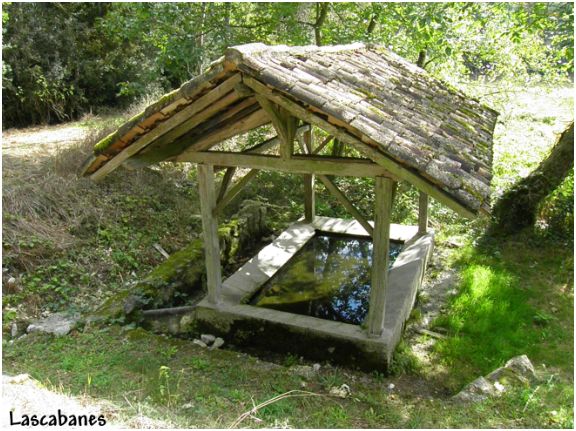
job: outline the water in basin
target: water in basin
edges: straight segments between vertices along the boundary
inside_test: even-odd
[[[360,325],[365,319],[368,311],[372,258],[372,239],[368,238],[333,234],[317,233],[287,264],[274,275],[251,300],[249,304],[330,320]],[[390,241],[390,266],[400,252],[402,243]]]

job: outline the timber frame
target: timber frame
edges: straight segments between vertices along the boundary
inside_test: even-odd
[[[419,190],[418,234],[425,235],[428,230],[429,196],[467,218],[489,212],[493,133],[497,113],[431,77],[422,70],[383,48],[359,44],[331,47],[269,47],[259,43],[231,48],[203,74],[164,97],[97,144],[93,156],[84,164],[83,173],[94,180],[100,180],[120,166],[142,166],[162,161],[197,163],[207,272],[208,301],[217,308],[222,301],[222,282],[217,220],[222,211],[262,169],[301,175],[303,184],[304,220],[311,223],[315,220],[316,182],[321,183],[373,239],[372,287],[366,330],[369,337],[382,337],[386,304],[388,256],[391,212],[397,183],[404,180]],[[371,177],[375,179],[373,225],[337,186],[334,176]],[[219,143],[268,124],[272,125],[277,135],[241,152],[213,150]],[[226,169],[218,190],[215,180],[215,172]],[[251,169],[234,183],[239,168]],[[344,148],[356,157],[341,157]]]

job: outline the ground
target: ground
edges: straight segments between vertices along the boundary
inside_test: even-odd
[[[230,426],[324,428],[348,427],[443,428],[573,427],[573,252],[568,238],[530,233],[507,239],[486,238],[483,234],[485,224],[456,221],[454,216],[433,203],[431,218],[439,242],[390,376],[321,364],[319,372],[302,371],[312,364],[298,357],[239,352],[228,345],[212,352],[184,340],[155,335],[129,325],[112,325],[99,328],[83,327],[62,338],[36,334],[10,341],[10,327],[52,310],[69,309],[88,312],[125,284],[140,278],[164,258],[151,246],[158,242],[171,254],[198,235],[199,224],[193,173],[167,168],[115,174],[100,186],[77,178],[72,170],[81,162],[93,127],[118,120],[91,120],[59,126],[3,132],[3,370],[10,375],[28,373],[58,396],[70,394],[106,412],[111,421],[124,426],[225,427]],[[494,187],[496,194],[534,167],[550,147],[572,107],[569,90],[523,92],[520,97],[501,100],[501,119],[496,134]],[[541,379],[535,386],[511,388],[502,397],[464,407],[450,400],[464,385],[524,352],[533,362]],[[300,210],[274,176],[264,176],[266,197],[284,197],[268,214],[279,226]],[[7,392],[16,400],[32,392],[28,385],[11,384]],[[351,392],[345,399],[331,394],[331,389],[349,385]],[[424,336],[420,330],[428,329],[446,338]],[[274,401],[245,414],[268,400]],[[319,211],[331,211],[329,204]]]

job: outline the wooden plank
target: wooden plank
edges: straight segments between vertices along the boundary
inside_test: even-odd
[[[255,79],[244,75],[243,82],[247,85],[273,102],[283,107],[302,120],[310,123],[321,128],[335,137],[354,146],[359,151],[383,167],[398,179],[407,181],[419,189],[463,216],[470,218],[476,217],[476,213],[453,198],[441,189],[409,169],[403,166],[381,152],[378,148],[380,144],[374,142],[372,147],[351,134],[344,128],[339,128],[274,90],[261,83]]]
[[[198,169],[199,197],[201,210],[205,255],[207,275],[207,298],[210,303],[218,305],[221,301],[222,279],[221,274],[220,251],[218,233],[218,224],[217,219],[214,215],[214,211],[216,207],[216,193],[214,181],[214,171],[212,165],[199,164]]]
[[[243,110],[253,105],[253,99],[246,99],[230,108],[231,105],[238,100],[234,92],[230,92],[222,98],[216,101],[206,108],[190,118],[161,137],[144,151],[153,151],[160,147],[171,145],[181,139],[186,139],[186,133],[196,133],[195,128],[199,126],[204,127],[209,127],[208,123],[220,123],[237,114]]]
[[[236,74],[197,100],[181,111],[164,121],[153,129],[131,144],[102,166],[89,177],[96,181],[100,180],[117,168],[126,160],[143,149],[161,136],[167,133],[184,122],[190,117],[201,111],[212,104],[223,96],[231,91],[236,84],[240,82],[241,78],[240,74]]]
[[[419,194],[419,204],[418,227],[418,234],[425,234],[428,230],[428,208],[429,200],[427,194],[421,191]]]
[[[268,115],[263,110],[259,109],[251,114],[224,127],[220,128],[216,128],[213,132],[201,137],[195,141],[183,152],[172,160],[176,161],[186,161],[187,154],[203,151],[225,140],[246,132],[270,122]]]
[[[304,217],[306,222],[311,223],[315,220],[315,192],[314,188],[315,182],[315,175],[310,174],[306,174],[303,176],[304,188]],[[307,154],[311,154],[313,146],[313,136],[311,126],[308,130],[302,134],[303,151]]]
[[[341,190],[337,188],[337,187],[331,179],[323,175],[318,175],[318,178],[325,186],[337,199],[345,208],[364,228],[369,235],[373,237],[374,230],[367,220],[356,208],[347,198]]]
[[[376,177],[375,188],[375,197],[373,247],[371,284],[369,310],[367,320],[367,326],[368,336],[376,338],[381,336],[384,328],[386,301],[386,293],[388,286],[389,246],[390,225],[392,206],[392,201],[393,181],[387,178],[381,177]]]
[[[252,169],[237,182],[223,198],[219,201],[214,209],[214,217],[221,213],[224,208],[240,193],[249,182],[253,178],[258,174],[259,170],[255,169]]]
[[[311,174],[366,177],[387,176],[388,172],[379,165],[365,159],[345,158],[336,158],[324,156],[294,156],[289,160],[284,160],[279,156],[209,151],[207,152],[194,151],[181,154],[175,161],[184,162],[207,163],[219,166],[232,167],[241,167],[286,172],[298,174]]]
[[[229,167],[231,168],[227,168],[221,183],[218,196],[217,199],[217,204],[221,201],[225,194],[227,190],[236,171],[236,167]]]

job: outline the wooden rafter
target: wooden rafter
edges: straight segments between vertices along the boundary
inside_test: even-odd
[[[257,93],[266,97],[271,101],[281,106],[303,121],[308,122],[321,128],[335,137],[353,146],[359,151],[383,167],[398,180],[406,180],[416,187],[452,209],[461,215],[469,218],[476,217],[475,213],[448,195],[444,191],[412,171],[393,160],[377,149],[379,144],[372,141],[367,137],[365,138],[371,145],[350,134],[346,129],[336,126],[283,95],[279,92],[268,87],[257,80],[245,75],[242,81]]]
[[[162,136],[176,129],[181,129],[183,121],[185,124],[187,119],[192,117],[206,108],[212,105],[226,94],[231,92],[235,85],[239,83],[241,79],[240,75],[236,74],[200,98],[194,103],[179,112],[160,124],[127,147],[90,176],[92,180],[98,181],[117,168],[126,160],[139,152],[144,148]],[[238,97],[232,93],[232,97],[226,98],[226,104],[232,103]]]

